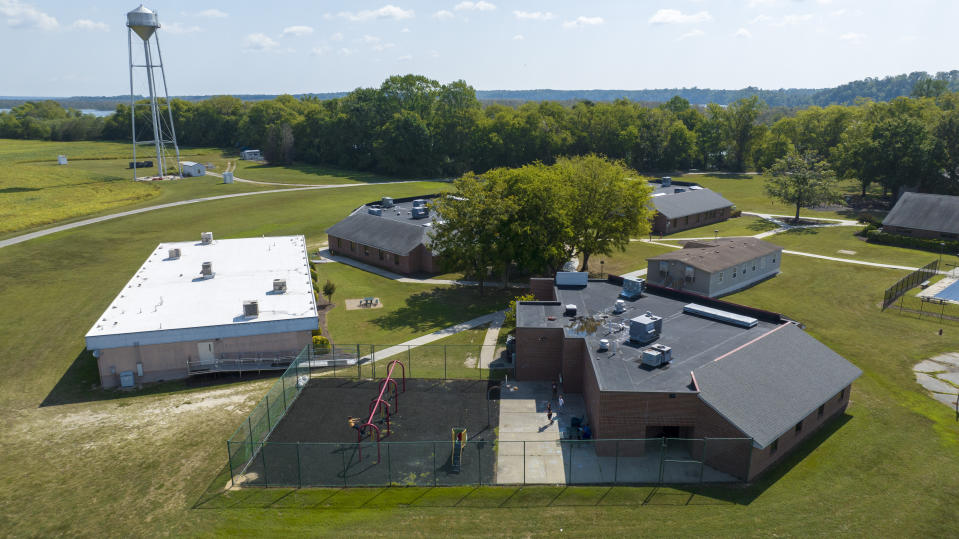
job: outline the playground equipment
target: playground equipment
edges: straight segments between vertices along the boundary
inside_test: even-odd
[[[379,444],[381,436],[379,427],[372,422],[380,408],[381,403],[386,405],[384,410],[388,436],[391,432],[390,427],[390,416],[394,413],[398,412],[398,388],[395,379],[393,379],[393,372],[397,364],[401,367],[402,379],[402,392],[405,392],[405,366],[399,360],[393,360],[388,365],[387,377],[380,381],[380,388],[378,396],[371,401],[369,408],[369,415],[368,420],[357,429],[357,439],[358,459],[362,462],[362,444],[363,434],[367,427],[376,433],[377,451],[377,463],[380,463],[380,448]],[[383,397],[388,387],[392,387],[393,392],[392,397],[393,403],[392,407]]]
[[[452,473],[459,473],[461,469],[463,449],[467,441],[467,433],[465,428],[454,427],[452,430],[452,440],[453,448],[451,458]]]

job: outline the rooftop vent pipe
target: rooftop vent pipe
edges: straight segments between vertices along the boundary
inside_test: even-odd
[[[212,277],[214,274],[212,268],[212,262],[208,261],[202,263],[201,268],[201,275],[205,277]]]
[[[273,279],[273,291],[276,293],[285,293],[287,290],[287,284],[285,279]]]
[[[243,302],[243,312],[245,317],[254,317],[258,316],[258,300],[249,300]]]
[[[179,259],[181,255],[181,250],[178,248],[173,248],[168,250],[168,258],[171,259]]]
[[[213,233],[211,232],[205,232],[201,233],[201,244],[207,245],[212,243],[213,241]]]

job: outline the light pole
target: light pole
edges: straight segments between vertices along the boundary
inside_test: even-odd
[[[601,260],[601,273],[600,277],[602,280],[604,273],[604,267],[605,261],[603,260]]]
[[[943,241],[939,243],[940,248],[939,257],[939,261],[938,266],[941,266],[942,260],[942,253],[945,245]]]
[[[714,229],[714,241],[718,241],[718,229]]]

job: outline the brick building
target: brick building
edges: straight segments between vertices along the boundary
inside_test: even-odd
[[[348,257],[365,263],[403,274],[434,273],[439,271],[438,257],[430,250],[430,238],[428,234],[436,215],[429,207],[429,202],[435,195],[397,199],[388,198],[359,207],[344,219],[327,229],[329,250],[331,254]]]
[[[714,241],[687,241],[681,249],[648,258],[647,282],[666,287],[688,291],[711,297],[718,297],[730,294],[774,276],[780,272],[782,248],[760,239],[748,237],[719,239]]]
[[[842,414],[848,404],[852,382],[861,374],[860,370],[780,315],[651,285],[637,300],[621,297],[623,279],[613,276],[607,281],[590,281],[586,284],[557,286],[553,280],[534,279],[531,285],[537,300],[517,305],[516,380],[562,380],[564,391],[583,394],[590,426],[597,439],[676,438],[747,438],[737,450],[708,452],[705,464],[746,481],[753,479],[832,419]],[[630,338],[645,339],[646,332],[635,334],[631,320],[651,320],[649,338],[644,345]],[[645,451],[641,444],[630,450],[635,454]],[[597,443],[598,453],[610,446]],[[699,449],[690,447],[692,459]]]
[[[953,240],[959,239],[959,196],[927,194],[907,192],[903,194],[889,213],[882,222],[882,228],[883,232],[922,238],[944,239]]]
[[[693,184],[679,185],[674,183],[665,187],[659,187],[655,184],[651,199],[652,206],[655,212],[652,222],[652,232],[656,234],[669,234],[688,229],[728,220],[731,214],[733,203],[711,190]]]
[[[163,243],[158,246],[86,334],[86,346],[97,358],[101,382],[104,387],[129,386],[147,382],[183,378],[194,372],[209,372],[213,370],[235,370],[241,358],[258,362],[257,368],[271,368],[271,362],[294,356],[311,341],[312,332],[319,326],[304,236],[294,236],[214,240],[212,233],[204,233],[200,242]],[[226,359],[233,368],[217,369]]]

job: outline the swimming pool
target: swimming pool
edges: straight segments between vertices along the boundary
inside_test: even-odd
[[[935,293],[935,297],[938,298],[952,301],[959,302],[959,281],[956,281],[945,288],[936,294]]]

